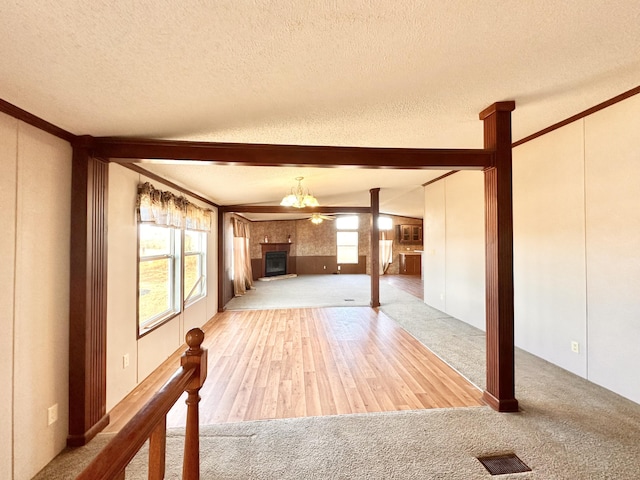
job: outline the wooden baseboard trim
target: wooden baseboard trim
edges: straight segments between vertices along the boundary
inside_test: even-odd
[[[108,413],[95,424],[87,431],[80,435],[69,435],[67,439],[67,447],[78,447],[86,445],[88,443],[110,423],[110,417]]]
[[[485,390],[483,393],[482,398],[491,408],[499,412],[506,413],[511,413],[519,411],[518,400],[514,398],[506,399],[499,399],[487,391]]]

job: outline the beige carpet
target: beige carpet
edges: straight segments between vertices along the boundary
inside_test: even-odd
[[[518,349],[516,353],[516,393],[522,411],[515,414],[499,414],[487,407],[443,409],[261,421],[201,427],[202,479],[477,479],[640,479],[640,406]],[[484,333],[429,307],[412,296],[381,285],[381,298],[387,298],[381,309],[477,385],[484,386]],[[105,437],[100,436],[89,446],[62,454],[37,476],[36,480],[71,478]],[[492,477],[477,460],[476,456],[513,451],[531,468],[532,472]],[[168,478],[179,478],[183,439],[180,430],[171,430],[168,440]],[[127,478],[146,478],[144,451],[130,465]]]
[[[225,307],[230,310],[293,308],[341,306],[369,306],[371,299],[370,277],[366,275],[301,275],[270,282],[254,281],[254,288],[244,295],[232,298]]]

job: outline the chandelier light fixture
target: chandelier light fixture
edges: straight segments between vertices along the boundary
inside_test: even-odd
[[[296,177],[297,185],[291,188],[291,192],[283,198],[280,205],[283,206],[299,208],[310,207],[315,207],[319,206],[318,200],[312,195],[310,193],[308,189],[305,194],[301,182],[304,177]]]
[[[310,220],[313,224],[317,225],[323,222],[323,219],[321,215],[317,214],[312,214]]]

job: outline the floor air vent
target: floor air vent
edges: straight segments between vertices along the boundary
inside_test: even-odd
[[[511,453],[512,454],[507,454],[481,457],[477,457],[478,459],[491,475],[498,475],[527,472],[532,470],[518,458],[515,454]]]

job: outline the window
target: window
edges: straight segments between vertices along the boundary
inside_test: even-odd
[[[138,325],[140,334],[161,323],[180,311],[180,245],[181,231],[173,228],[144,224],[139,224],[139,231]]]
[[[341,216],[336,218],[336,228],[339,230],[357,230],[359,222],[358,216]]]
[[[349,216],[347,217],[339,217],[336,219],[337,237],[337,264],[358,264],[358,216]]]
[[[358,264],[358,232],[343,231],[345,232],[338,231],[337,234],[337,264]]]
[[[206,279],[206,256],[207,234],[211,229],[211,211],[190,203],[187,199],[169,192],[157,190],[147,181],[138,185],[137,211],[138,225],[138,254],[139,258],[138,273],[138,337],[145,334],[181,312],[184,306],[206,296],[207,292]]]
[[[391,230],[393,225],[392,219],[389,217],[384,217],[380,216],[379,218],[378,216],[378,227],[380,231],[382,231]]]
[[[207,236],[206,232],[186,230],[184,234],[184,303],[185,305],[202,297],[206,294],[206,287],[205,283],[206,273],[206,244]]]

